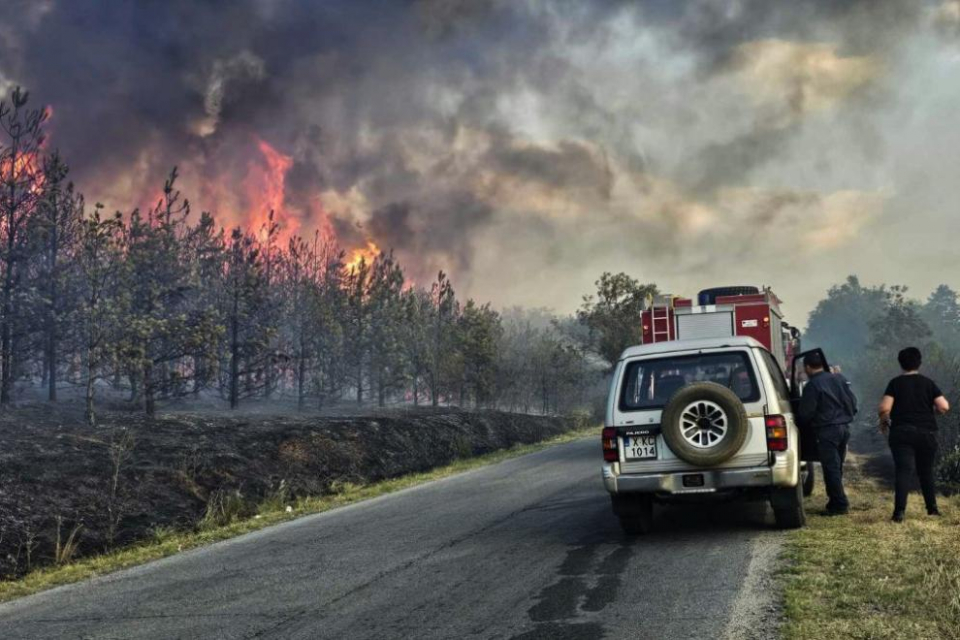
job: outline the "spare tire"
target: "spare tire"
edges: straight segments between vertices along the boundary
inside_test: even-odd
[[[736,454],[747,440],[749,425],[743,402],[729,389],[713,382],[697,382],[682,387],[673,394],[664,409],[661,420],[662,435],[666,443],[678,458],[696,466],[714,466],[727,460]]]

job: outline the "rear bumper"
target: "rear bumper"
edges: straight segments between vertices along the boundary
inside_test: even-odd
[[[603,465],[602,474],[604,485],[610,494],[631,493],[645,493],[667,495],[681,495],[708,494],[733,489],[786,486],[795,486],[799,482],[798,465],[792,460],[775,460],[773,465],[738,468],[710,469],[655,473],[619,474],[619,463],[607,463]]]

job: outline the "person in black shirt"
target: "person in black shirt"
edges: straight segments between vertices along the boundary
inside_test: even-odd
[[[919,478],[928,515],[939,516],[934,475],[934,465],[938,447],[936,414],[946,413],[949,409],[949,404],[935,382],[919,373],[922,357],[921,351],[914,347],[908,347],[899,352],[898,359],[904,373],[890,381],[879,406],[880,428],[884,434],[889,433],[889,442],[896,470],[893,522],[903,522],[910,485],[915,470]]]
[[[828,501],[824,515],[833,516],[843,515],[848,512],[849,504],[843,485],[843,466],[850,437],[849,425],[858,411],[857,399],[850,388],[849,382],[841,374],[825,371],[823,358],[818,351],[804,356],[804,367],[809,380],[805,387],[795,416],[801,428],[816,430],[817,448],[828,496]]]

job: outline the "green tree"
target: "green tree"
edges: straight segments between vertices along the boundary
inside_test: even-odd
[[[402,296],[405,279],[401,268],[394,258],[391,252],[379,254],[374,261],[369,285],[370,327],[370,368],[377,392],[378,406],[384,406],[388,394],[394,391],[402,385],[405,372],[405,353],[401,343],[405,308]]]
[[[489,304],[479,305],[471,299],[465,304],[457,321],[456,342],[462,368],[460,390],[460,404],[465,405],[468,395],[472,395],[475,407],[489,402],[493,397],[496,386],[497,349],[500,343],[503,331],[499,314],[490,308]]]
[[[931,330],[934,338],[942,348],[960,354],[960,304],[957,292],[945,284],[940,284],[929,296],[921,311],[921,315]]]
[[[432,311],[432,301],[429,293],[421,288],[411,288],[403,293],[403,323],[401,329],[401,343],[405,352],[404,357],[407,364],[413,402],[415,406],[419,406],[421,391],[420,384],[429,369],[430,357],[427,338],[430,328],[430,319]]]
[[[427,380],[432,406],[438,406],[441,395],[450,391],[450,370],[456,367],[455,336],[455,324],[460,311],[452,284],[444,272],[440,271],[430,290],[430,305],[428,317],[427,344],[428,355],[427,366]]]
[[[228,346],[227,389],[230,408],[237,408],[242,395],[241,382],[245,379],[255,378],[257,366],[263,364],[267,347],[268,333],[262,330],[258,320],[265,305],[264,268],[259,249],[254,239],[237,227],[231,233],[227,254],[224,289],[225,296],[223,314],[226,320]],[[246,386],[248,391],[256,388],[252,383]]]
[[[0,269],[2,277],[0,288],[0,406],[10,403],[17,364],[16,359],[17,347],[15,340],[23,325],[22,310],[18,303],[22,282],[20,268],[26,257],[26,227],[42,196],[43,164],[41,156],[44,139],[43,127],[48,115],[47,109],[28,109],[29,93],[16,86],[7,102],[0,102],[0,131],[4,137],[0,144]]]
[[[589,329],[588,346],[613,368],[625,348],[640,343],[642,333],[641,314],[645,299],[658,293],[657,287],[652,284],[643,284],[624,273],[612,274],[605,271],[596,282],[597,291],[595,295],[584,296],[582,305],[577,314],[579,321]]]
[[[331,243],[319,243],[319,238],[315,237],[316,280],[318,286],[312,304],[307,310],[309,314],[313,346],[315,354],[313,382],[318,398],[318,407],[322,408],[330,400],[337,400],[341,397],[346,373],[345,320],[347,316],[346,273],[344,263],[345,255],[343,251]]]
[[[75,260],[80,276],[77,281],[79,288],[79,306],[76,317],[81,339],[82,359],[85,365],[85,418],[90,426],[96,425],[95,400],[96,384],[115,354],[115,344],[119,339],[122,320],[128,316],[130,299],[127,290],[120,285],[126,280],[123,276],[124,263],[122,259],[123,227],[122,218],[118,212],[113,218],[101,218],[101,205],[97,204],[93,214],[81,222],[79,232],[79,245]]]
[[[131,310],[123,352],[131,369],[134,385],[141,384],[144,411],[151,416],[155,413],[157,398],[184,393],[188,370],[186,361],[202,353],[213,356],[223,330],[212,303],[198,307],[191,304],[191,295],[198,285],[192,263],[196,256],[186,249],[192,244],[189,235],[197,230],[186,223],[190,212],[189,204],[175,188],[177,173],[175,167],[164,186],[163,196],[144,218],[138,210],[132,213],[125,240],[126,275],[131,296]]]
[[[364,399],[365,370],[367,369],[370,353],[371,319],[370,290],[371,266],[363,257],[357,265],[351,268],[347,274],[344,283],[345,294],[344,339],[346,365],[348,378],[355,384],[357,404],[362,404]]]
[[[832,286],[827,293],[827,297],[820,301],[809,316],[808,325],[803,337],[804,347],[820,347],[824,349],[830,361],[841,364],[849,368],[857,368],[871,339],[871,323],[885,312],[889,296],[886,286],[863,287],[856,275],[849,275],[843,284]]]
[[[72,285],[76,269],[74,259],[79,230],[84,216],[84,199],[67,180],[68,168],[57,152],[44,159],[41,196],[27,225],[28,253],[25,263],[32,266],[28,279],[30,296],[35,305],[42,364],[42,380],[46,383],[48,400],[57,400],[58,370],[61,342],[72,329],[71,310],[76,309],[75,289]]]

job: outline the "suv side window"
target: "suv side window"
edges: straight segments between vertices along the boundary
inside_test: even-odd
[[[771,353],[765,349],[759,349],[770,375],[779,401],[783,407],[790,407],[791,403],[789,390],[781,368],[779,364]]]

